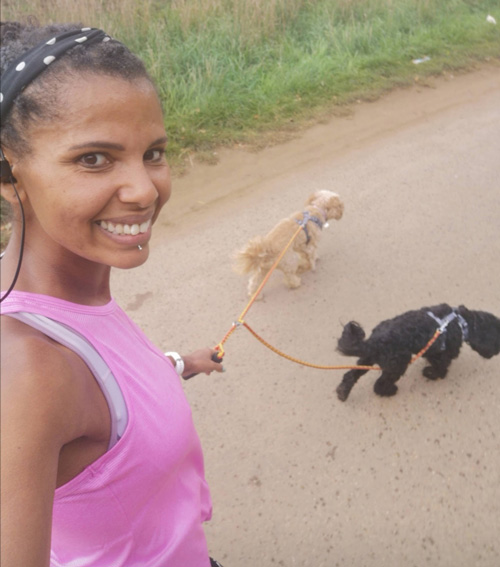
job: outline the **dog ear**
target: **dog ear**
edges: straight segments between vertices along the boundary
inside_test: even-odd
[[[339,220],[342,218],[344,211],[344,205],[339,196],[334,194],[329,197],[326,204],[327,214],[328,218],[334,218],[335,220]]]
[[[309,196],[306,201],[305,204],[305,206],[307,206],[311,204],[316,200],[318,199],[320,191],[316,191],[310,195]]]

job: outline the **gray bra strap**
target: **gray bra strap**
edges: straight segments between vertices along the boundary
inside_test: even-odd
[[[120,387],[108,366],[89,341],[77,332],[66,325],[42,315],[26,312],[5,313],[5,315],[15,318],[36,329],[78,354],[90,369],[99,385],[108,404],[111,417],[111,432],[108,450],[120,439],[124,432],[128,421],[128,411]]]

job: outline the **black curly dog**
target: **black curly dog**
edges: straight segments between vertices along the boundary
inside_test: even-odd
[[[365,366],[378,365],[383,372],[374,384],[374,392],[381,396],[394,396],[398,390],[396,383],[405,372],[414,354],[418,354],[429,342],[438,328],[442,327],[442,333],[423,356],[430,364],[423,369],[423,375],[429,379],[434,380],[445,377],[452,360],[458,357],[463,342],[468,343],[471,348],[483,357],[488,359],[500,353],[500,319],[488,312],[468,310],[464,305],[454,309],[445,303],[435,306],[409,311],[392,319],[381,322],[374,328],[370,337],[365,340],[365,332],[359,324],[353,321],[345,325],[342,335],[338,342],[338,349],[343,355],[359,357],[356,365]],[[353,369],[345,374],[336,391],[339,399],[345,402],[357,380],[369,370]]]

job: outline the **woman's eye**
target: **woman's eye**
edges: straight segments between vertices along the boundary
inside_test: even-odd
[[[89,167],[100,167],[106,165],[108,161],[105,155],[101,153],[91,153],[83,155],[79,158],[79,162],[83,165]]]
[[[158,162],[162,160],[164,153],[165,153],[163,149],[152,149],[147,151],[144,155],[144,159],[145,161],[154,162]]]

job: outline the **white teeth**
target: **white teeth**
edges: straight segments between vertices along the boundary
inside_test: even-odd
[[[104,221],[104,220],[97,223],[104,229],[114,234],[121,235],[136,235],[147,232],[151,224],[151,219],[145,222],[140,224],[133,224],[131,225],[119,223],[115,224],[109,221]]]

